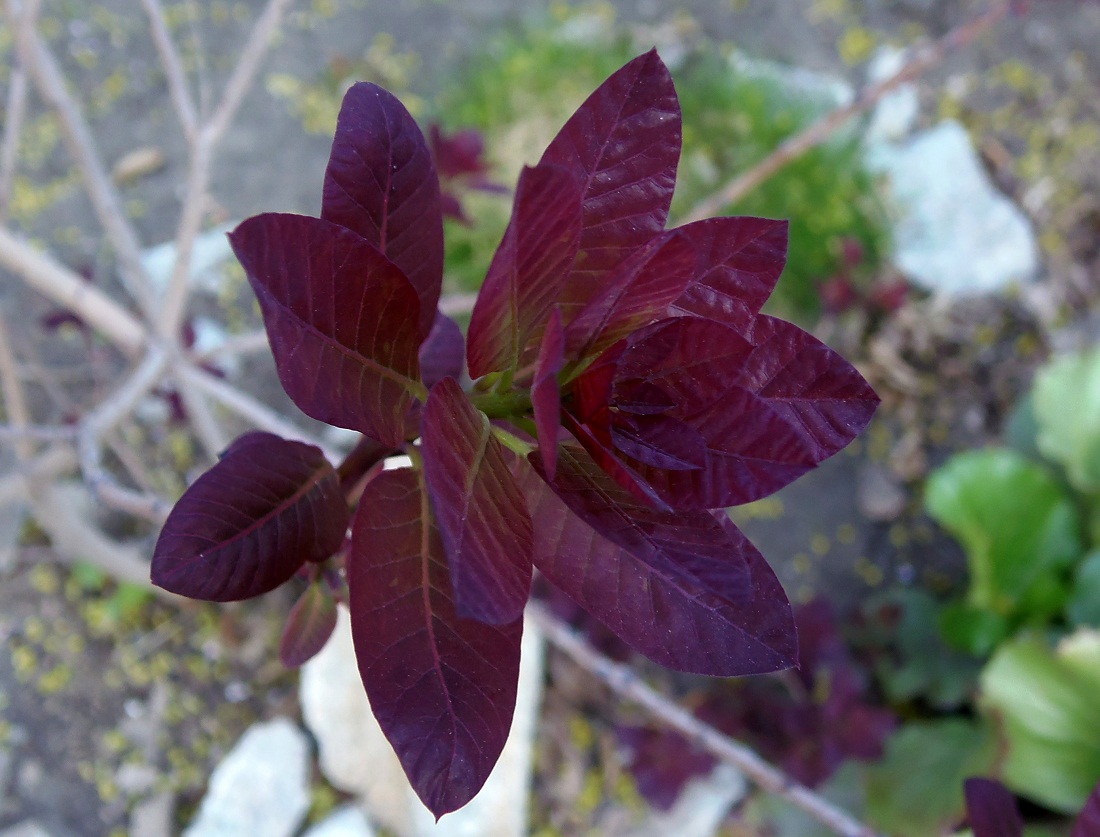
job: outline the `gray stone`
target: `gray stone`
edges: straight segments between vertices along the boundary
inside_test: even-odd
[[[1033,228],[1024,214],[991,184],[963,127],[955,121],[946,121],[904,143],[875,145],[868,154],[869,163],[887,177],[890,202],[895,216],[893,231],[894,262],[908,278],[928,290],[963,296],[1000,291],[1035,279],[1039,265],[1037,240]]]
[[[197,818],[184,833],[184,837],[288,837],[295,833],[309,806],[308,771],[308,746],[305,734],[288,719],[280,718],[251,727],[213,772]]]
[[[130,816],[129,837],[171,837],[173,830],[173,816],[175,804],[175,795],[170,792],[164,792],[145,799],[135,805]]]
[[[195,289],[215,295],[224,281],[224,273],[218,268],[233,255],[226,235],[236,226],[236,222],[228,222],[197,235],[191,250],[189,281]],[[150,248],[141,253],[142,262],[156,288],[161,292],[169,284],[177,259],[177,244],[173,240]]]
[[[302,837],[374,837],[375,833],[362,810],[354,805],[345,805],[335,811],[319,823],[310,828]]]
[[[914,129],[919,112],[919,99],[915,84],[900,84],[895,90],[881,99],[872,112],[865,134],[865,143],[900,142]],[[891,47],[884,47],[876,52],[868,66],[868,82],[873,84],[884,80],[897,73],[906,62],[907,52]]]

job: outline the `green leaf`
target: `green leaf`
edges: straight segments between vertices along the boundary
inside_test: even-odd
[[[977,608],[964,602],[954,602],[944,607],[940,615],[939,624],[942,635],[953,647],[977,655],[988,655],[1003,640],[1010,634],[1010,627],[1007,619],[998,613]]]
[[[1100,548],[1089,553],[1078,566],[1066,610],[1070,622],[1076,627],[1083,626],[1100,627]]]
[[[900,728],[887,743],[884,759],[867,770],[867,816],[874,826],[887,833],[918,837],[939,835],[961,819],[964,812],[963,781],[968,776],[989,774],[997,756],[995,737],[985,725],[959,719],[937,721],[909,723]]]
[[[1088,352],[1068,355],[1056,359],[1037,374],[1033,390],[1034,411],[1038,424],[1038,446],[1043,454],[1063,466],[1070,481],[1079,490],[1090,493],[1100,491],[1100,347]]]
[[[1011,617],[1040,618],[1052,615],[1060,608],[1064,597],[1057,579],[1058,572],[1071,565],[1083,551],[1077,510],[1054,478],[1044,468],[1007,449],[990,449],[959,453],[931,475],[926,488],[926,506],[930,514],[962,543],[966,551],[971,580],[967,601],[972,607]]]
[[[1003,779],[1011,790],[1066,814],[1078,811],[1100,777],[1100,736],[1096,696],[1100,689],[1100,631],[1081,630],[1062,641],[1054,651],[1038,636],[1021,637],[1002,646],[982,673],[982,710],[998,719],[1008,751],[1003,765]]]

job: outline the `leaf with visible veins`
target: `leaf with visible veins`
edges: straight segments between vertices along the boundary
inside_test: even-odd
[[[371,243],[403,272],[418,294],[420,335],[427,335],[433,323],[442,283],[444,251],[440,188],[431,152],[419,127],[402,103],[388,91],[372,83],[358,82],[346,92],[341,106],[324,183],[321,218],[347,228]]]
[[[488,419],[473,406],[454,379],[445,378],[432,388],[425,408],[422,426],[422,444],[425,475],[435,517],[445,545],[458,614],[493,624],[509,623],[520,617],[530,592],[532,538],[531,523],[524,497],[516,485],[500,442],[493,436]]]
[[[344,227],[306,216],[268,213],[247,219],[230,234],[230,242],[257,296],[282,385],[295,404],[311,418],[362,432],[383,444],[396,447],[404,441],[406,412],[419,385],[420,306],[416,292],[402,272],[370,243]]]
[[[502,626],[458,617],[442,540],[430,517],[428,502],[414,470],[401,469],[382,472],[367,484],[356,513],[347,569],[352,632],[359,669],[373,711],[420,799],[438,817],[465,805],[480,789],[494,767],[507,738],[515,705],[523,620]]]
[[[250,598],[269,591],[289,580],[306,561],[323,561],[341,548],[350,516],[335,471],[317,447],[255,431],[238,438],[215,465],[190,486],[171,511],[155,546],[151,572],[153,584],[180,595],[208,601],[230,601]]]

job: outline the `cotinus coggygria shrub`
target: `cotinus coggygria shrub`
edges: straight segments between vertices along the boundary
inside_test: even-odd
[[[466,335],[438,312],[444,251],[440,190],[428,144],[398,99],[373,84],[357,83],[344,98],[324,183],[321,218],[269,213],[245,220],[229,237],[258,298],[283,387],[303,413],[364,435],[351,455],[336,467],[315,447],[262,432],[244,435],[177,502],[155,547],[153,582],[184,596],[221,602],[257,596],[301,573],[312,583],[292,613],[283,658],[296,663],[320,646],[330,629],[333,597],[347,597],[360,673],[373,710],[421,799],[437,816],[462,806],[479,791],[506,741],[515,701],[523,612],[534,568],[643,655],[673,669],[723,677],[775,671],[797,663],[797,638],[787,597],[762,556],[720,509],[770,495],[846,445],[867,423],[879,400],[852,366],[804,330],[759,312],[785,266],[786,222],[725,216],[666,230],[681,142],[680,114],[672,79],[654,50],[621,67],[586,100],[516,186],[511,221],[489,268]],[[412,466],[385,470],[378,463],[401,452]]]

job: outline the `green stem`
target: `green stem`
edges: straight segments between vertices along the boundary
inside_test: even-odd
[[[492,434],[506,447],[521,457],[526,458],[535,448],[510,432],[498,426],[492,426]]]
[[[490,419],[510,418],[531,413],[532,407],[530,392],[509,391],[501,393],[494,392],[481,394],[471,394],[471,402]]]

